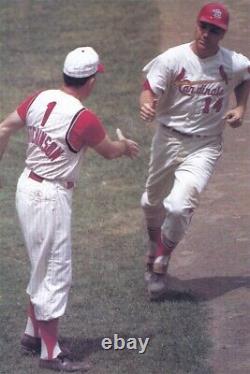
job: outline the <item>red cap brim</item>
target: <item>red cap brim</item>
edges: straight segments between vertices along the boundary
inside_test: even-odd
[[[202,17],[198,18],[198,21],[204,22],[210,24],[211,24],[220,28],[225,31],[227,31],[228,27],[227,25],[220,21],[216,21],[215,19],[212,19],[209,17],[200,16]]]
[[[105,71],[105,68],[103,64],[99,64],[98,67],[97,72],[102,73],[106,72]]]

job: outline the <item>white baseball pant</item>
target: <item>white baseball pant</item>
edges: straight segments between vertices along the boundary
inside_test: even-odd
[[[72,277],[71,258],[71,217],[72,189],[66,189],[60,182],[44,180],[40,183],[28,177],[31,171],[26,168],[21,175],[18,181],[16,195],[16,206],[21,227],[31,265],[31,272],[27,292],[30,296],[31,301],[34,306],[35,314],[37,320],[49,320],[57,318],[63,315],[65,311]]]
[[[146,189],[142,196],[141,203],[145,215],[147,227],[157,228],[161,227],[162,235],[176,245],[183,237],[187,230],[195,208],[199,205],[200,195],[206,186],[214,170],[217,161],[222,153],[222,136],[198,137],[183,135],[172,130],[163,125],[159,124],[153,138],[151,150],[151,157],[149,167],[149,175],[146,184]]]

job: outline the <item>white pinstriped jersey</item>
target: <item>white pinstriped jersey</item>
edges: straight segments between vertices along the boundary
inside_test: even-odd
[[[74,97],[60,90],[47,90],[30,97],[20,104],[17,110],[20,117],[25,121],[28,135],[28,142],[26,162],[26,166],[40,176],[46,179],[53,180],[59,180],[75,182],[78,178],[82,158],[85,151],[88,146],[94,146],[104,139],[105,133],[103,126],[94,113],[83,107],[82,103]]]
[[[221,47],[216,55],[203,59],[199,58],[191,49],[191,43],[186,43],[168,50],[155,58],[143,68],[150,87],[155,94],[160,95],[159,103],[157,110],[156,120],[183,133],[206,135],[218,135],[223,131],[224,125],[222,118],[228,106],[229,96],[235,87],[243,81],[250,79],[250,62],[248,58],[240,54]]]

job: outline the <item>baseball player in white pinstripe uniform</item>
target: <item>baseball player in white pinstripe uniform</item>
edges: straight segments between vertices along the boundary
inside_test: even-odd
[[[28,141],[26,162],[26,166],[18,181],[16,196],[16,206],[31,265],[30,279],[27,290],[30,299],[26,329],[21,341],[22,348],[27,352],[41,352],[40,361],[40,367],[56,370],[71,371],[84,370],[88,369],[87,363],[73,362],[68,356],[68,352],[58,344],[58,320],[65,312],[71,281],[71,207],[73,189],[77,181],[82,160],[88,147],[92,147],[96,152],[108,159],[116,158],[124,155],[132,158],[138,154],[138,144],[126,138],[112,142],[99,118],[81,103],[90,95],[95,84],[97,73],[103,71],[104,67],[99,62],[99,55],[90,47],[81,47],[70,52],[65,59],[63,70],[64,83],[61,89],[51,89],[37,93],[24,100],[13,113],[8,116],[0,125],[0,158],[2,156],[11,134],[25,127]]]
[[[152,300],[162,296],[167,290],[167,280],[166,273],[171,253],[183,237],[188,228],[194,211],[200,200],[200,196],[213,172],[217,162],[222,152],[222,133],[227,123],[233,127],[241,126],[246,108],[250,82],[250,63],[249,59],[240,54],[219,46],[220,42],[228,28],[229,14],[224,5],[219,3],[207,3],[200,11],[198,15],[194,41],[170,49],[153,59],[143,70],[146,76],[143,90],[140,97],[140,115],[143,120],[148,121],[156,119],[157,127],[153,140],[148,179],[146,183],[146,188],[141,201],[145,215],[150,245],[146,258],[147,268],[145,275],[149,294]],[[227,111],[229,96],[234,90],[236,101],[236,107]]]

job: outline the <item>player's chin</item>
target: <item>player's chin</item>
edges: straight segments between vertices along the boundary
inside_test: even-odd
[[[206,50],[208,48],[208,44],[203,40],[198,40],[198,44],[197,42],[198,46],[198,48],[201,50]]]

